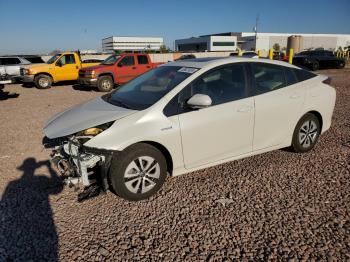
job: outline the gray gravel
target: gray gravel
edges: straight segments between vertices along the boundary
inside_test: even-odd
[[[303,261],[350,261],[350,69],[321,71],[332,77],[338,95],[332,128],[322,136],[313,151],[307,154],[297,154],[282,150],[268,153],[233,162],[175,178],[168,178],[162,190],[149,200],[138,202],[127,202],[109,193],[82,203],[76,203],[77,192],[74,188],[62,187],[48,161],[49,152],[41,147],[43,122],[56,112],[101,94],[94,91],[74,90],[70,85],[56,86],[49,90],[39,90],[18,85],[6,86],[4,91],[20,95],[6,100],[6,95],[0,93],[0,197],[0,261],[47,261],[73,261],[77,260],[90,261],[112,260],[116,261],[137,260],[148,261],[158,260],[167,261],[232,261],[236,260],[253,261],[266,260]]]

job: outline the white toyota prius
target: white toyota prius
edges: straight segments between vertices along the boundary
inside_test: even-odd
[[[228,58],[201,58],[168,63],[150,71],[125,84],[113,92],[62,112],[47,121],[44,130],[45,136],[59,142],[54,149],[53,158],[59,169],[71,183],[81,183],[88,188],[95,184],[105,190],[110,189],[122,198],[135,201],[147,198],[156,193],[161,187],[167,175],[175,176],[230,161],[286,147],[290,147],[299,153],[307,152],[313,148],[321,134],[330,128],[336,97],[335,89],[330,86],[330,78],[315,74],[286,63],[262,59],[240,58],[230,57]]]

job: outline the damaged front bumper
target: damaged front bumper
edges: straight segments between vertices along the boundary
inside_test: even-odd
[[[75,136],[65,140],[53,148],[52,159],[57,168],[64,178],[66,183],[72,185],[81,184],[85,187],[95,184],[101,186],[103,190],[108,190],[108,175],[110,164],[112,157],[115,152],[105,150],[101,150],[94,148],[90,148],[83,145],[83,144],[92,137],[80,136]]]

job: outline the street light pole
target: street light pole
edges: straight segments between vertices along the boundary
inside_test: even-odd
[[[257,51],[257,35],[258,29],[259,17],[259,13],[256,17],[256,22],[254,30],[255,28],[254,32],[255,30],[255,51]]]

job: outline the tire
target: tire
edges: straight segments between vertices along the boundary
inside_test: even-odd
[[[47,89],[51,88],[52,82],[52,78],[50,76],[41,74],[37,76],[36,76],[34,80],[35,84],[38,89]]]
[[[308,113],[307,113],[299,120],[296,126],[293,134],[292,145],[292,149],[296,152],[300,153],[304,153],[310,151],[315,145],[316,144],[321,131],[321,128],[320,123],[318,119],[314,114]]]
[[[140,143],[132,146],[121,152],[117,157],[113,157],[110,172],[110,182],[115,193],[119,196],[130,201],[136,201],[146,199],[155,194],[161,187],[166,179],[167,171],[167,166],[165,158],[161,152],[151,145]]]
[[[98,81],[97,86],[99,91],[104,92],[108,92],[112,90],[114,85],[114,84],[113,80],[111,76],[102,76],[98,78]]]
[[[313,62],[312,67],[312,71],[316,71],[319,70],[319,63],[320,62],[317,61]]]
[[[339,69],[341,69],[345,67],[345,63],[346,62],[340,61],[337,66],[336,68]]]

